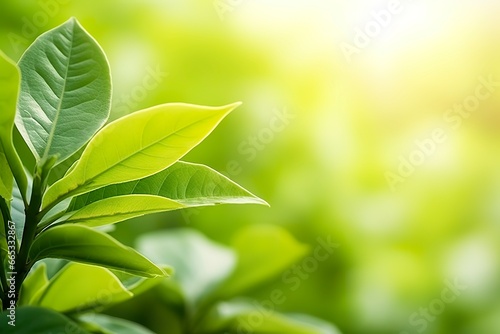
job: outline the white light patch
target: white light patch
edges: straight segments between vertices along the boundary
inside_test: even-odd
[[[457,245],[451,249],[450,254],[445,264],[446,277],[456,278],[468,285],[468,289],[474,292],[466,295],[471,299],[481,298],[488,295],[494,289],[496,282],[497,260],[494,255],[498,253],[490,239],[486,236],[480,235],[476,235],[463,240]]]

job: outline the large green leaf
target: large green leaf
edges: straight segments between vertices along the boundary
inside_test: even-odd
[[[301,314],[292,314],[288,315],[277,313],[275,304],[269,300],[259,301],[236,300],[234,301],[219,303],[208,313],[198,329],[199,332],[212,333],[243,333],[266,334],[272,333],[303,334],[340,334],[337,328],[329,323],[319,319]]]
[[[286,230],[278,226],[266,225],[252,225],[241,230],[235,238],[233,244],[233,249],[238,253],[238,263],[236,268],[229,279],[225,282],[220,290],[220,294],[225,298],[237,295],[247,289],[253,288],[267,280],[271,279],[282,273],[300,259],[307,254],[309,247],[296,241]]]
[[[152,175],[170,166],[203,140],[229,112],[240,104],[236,104],[220,107],[206,107],[177,103],[171,103],[150,108],[129,115],[109,124],[96,134],[89,143],[78,162],[66,176],[51,186],[47,191],[43,200],[44,208],[64,198],[91,191],[110,184],[132,181]]]
[[[22,76],[17,118],[16,123],[25,140],[38,160],[44,161],[51,156],[57,156],[59,162],[70,156],[86,143],[106,121],[109,115],[111,96],[111,81],[109,67],[105,56],[99,45],[80,25],[77,20],[72,18],[62,25],[39,36],[24,54],[19,62]]]
[[[135,323],[122,319],[100,314],[92,314],[81,316],[79,320],[87,324],[87,326],[92,327],[98,330],[104,334],[117,334],[115,333],[124,334],[154,334],[153,332]]]
[[[230,273],[233,269],[235,264],[235,256],[231,250],[220,245],[216,244],[194,230],[188,229],[179,229],[172,231],[159,233],[157,232],[140,237],[138,241],[138,249],[156,263],[167,263],[171,265],[175,268],[175,274],[172,279],[179,283],[188,301],[195,302],[218,286]]]
[[[33,243],[29,254],[31,260],[36,261],[45,258],[58,258],[103,266],[145,277],[153,277],[164,276],[165,272],[133,249],[125,246],[106,234],[85,226],[73,224],[53,227],[43,232],[37,237]]]
[[[195,206],[201,206],[221,204],[241,204],[250,203],[267,205],[267,203],[249,192],[226,177],[207,166],[179,161],[166,169],[149,177],[142,179],[125,183],[110,185],[93,191],[75,198],[70,205],[69,210],[75,210],[83,207],[101,199],[115,196],[131,194],[146,194],[155,195],[171,199],[183,204],[188,207]]]
[[[147,214],[179,209],[186,207],[184,205],[163,197],[147,195],[127,195],[108,198],[92,203],[71,214],[61,224],[70,223],[80,223],[87,226],[95,227],[118,222],[135,217],[141,216]]]
[[[31,307],[21,307],[16,309],[15,319],[15,327],[11,326],[7,321],[11,321],[8,316],[9,312],[7,312],[0,314],[1,321],[0,322],[0,333],[25,334],[51,334],[60,333],[83,334],[91,334],[80,327],[74,322],[63,315],[48,309],[29,306]]]
[[[21,161],[13,145],[13,129],[16,113],[16,108],[20,83],[20,71],[16,64],[11,60],[0,50],[0,155],[5,155],[2,159],[6,158],[12,172],[12,175],[4,161],[0,161],[0,183],[4,183],[8,190],[10,190],[9,185],[13,182],[8,179],[14,176],[22,193],[24,198],[26,197],[27,185],[27,181]],[[10,200],[8,195],[5,199]]]
[[[40,294],[43,289],[45,289],[49,282],[47,275],[47,265],[44,263],[42,263],[32,270],[23,283],[21,288],[19,301],[19,305],[31,305],[36,304],[36,296]]]
[[[131,298],[134,295],[126,289],[112,272],[104,268],[76,263],[70,263],[51,279],[49,283],[37,299],[37,305],[53,309],[60,312],[82,312],[92,308],[108,304],[115,303]]]

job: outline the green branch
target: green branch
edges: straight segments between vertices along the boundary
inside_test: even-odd
[[[34,239],[38,222],[37,216],[41,205],[43,186],[42,176],[37,172],[33,180],[33,184],[31,198],[30,202],[26,210],[26,214],[24,230],[20,248],[18,256],[16,260],[16,303],[19,296],[19,292],[22,284],[30,269],[30,266],[28,262],[29,252]]]

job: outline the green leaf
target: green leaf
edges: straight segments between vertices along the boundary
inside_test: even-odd
[[[98,328],[102,333],[109,334],[113,334],[117,333],[124,334],[155,334],[149,330],[144,327],[130,321],[105,315],[99,314],[92,314],[80,317],[80,320],[86,323]]]
[[[46,288],[49,283],[47,276],[47,267],[45,263],[42,263],[32,270],[23,283],[21,288],[19,300],[18,305],[29,305],[36,304],[36,296],[40,294],[42,290]]]
[[[53,227],[48,229],[40,234],[34,241],[31,247],[29,254],[31,261],[35,261],[45,258],[60,258],[85,263],[98,265],[123,271],[133,274],[146,277],[151,277],[164,276],[166,273],[133,249],[125,246],[106,234],[85,226],[72,224]]]
[[[244,300],[234,300],[236,301],[225,302],[217,304],[208,314],[198,330],[199,332],[228,333],[248,333],[261,334],[276,333],[299,334],[340,334],[337,328],[331,324],[316,318],[300,314],[292,314],[288,315],[279,313],[275,310],[276,304],[268,303],[264,306],[260,305],[257,301],[252,302]]]
[[[59,161],[65,160],[86,143],[106,121],[109,115],[111,96],[111,81],[109,67],[105,56],[99,45],[80,25],[73,17],[65,23],[39,36],[23,55],[19,62],[22,76],[17,118],[16,123],[20,132],[38,160],[44,161],[51,156],[57,156]]]
[[[221,204],[262,204],[267,205],[267,203],[249,192],[226,177],[207,166],[179,161],[166,169],[149,177],[142,179],[125,183],[110,185],[77,197],[73,199],[69,210],[74,210],[83,207],[101,199],[115,196],[131,194],[146,194],[155,195],[171,199],[183,204],[187,207],[212,205]]]
[[[104,268],[76,263],[70,263],[51,279],[48,285],[43,292],[38,298],[37,305],[53,309],[60,312],[83,312],[100,306],[123,301],[132,297],[132,293],[126,289],[112,272]]]
[[[97,133],[87,146],[80,159],[72,170],[63,178],[51,186],[44,195],[43,206],[45,208],[65,198],[94,190],[110,184],[132,181],[152,175],[170,166],[203,140],[229,112],[240,104],[236,104],[220,107],[206,107],[177,103],[171,103],[154,107],[131,114],[109,124]]]
[[[95,227],[118,222],[135,217],[141,216],[147,214],[184,208],[184,205],[166,198],[148,195],[127,195],[108,198],[92,203],[75,212],[70,214],[68,218],[58,224],[75,223],[80,223],[87,226]]]
[[[277,226],[267,225],[252,225],[241,230],[235,238],[233,244],[233,249],[238,253],[238,263],[236,268],[229,279],[225,282],[220,292],[225,298],[237,295],[247,289],[253,288],[262,283],[277,276],[293,265],[297,261],[307,254],[309,247],[298,242],[284,229]]]
[[[16,108],[20,83],[20,74],[19,69],[15,63],[11,60],[0,50],[0,147],[0,152],[4,154],[10,168],[12,174],[8,173],[8,168],[2,163],[0,182],[3,182],[9,191],[9,185],[12,181],[5,181],[13,175],[15,177],[24,199],[26,198],[27,185],[27,181],[23,166],[13,144],[13,128],[16,115]],[[11,197],[3,197],[9,201]]]
[[[312,327],[315,329],[317,334],[341,334],[340,330],[339,330],[332,324],[326,321],[304,314],[285,314],[285,317],[293,321],[295,321],[304,325]]]
[[[40,334],[68,333],[77,334],[91,334],[80,327],[74,322],[63,315],[48,309],[29,306],[31,307],[21,307],[16,309],[15,322],[15,327],[9,325],[10,318],[8,317],[9,312],[2,313],[0,316],[2,320],[0,323],[0,333],[27,334],[31,334],[35,333]]]
[[[235,256],[231,250],[215,243],[209,240],[201,234],[193,230],[187,229],[179,229],[174,231],[158,233],[157,232],[140,237],[138,241],[138,249],[156,263],[167,263],[171,265],[175,268],[175,274],[172,279],[178,282],[182,288],[187,300],[194,303],[211,291],[217,286],[230,274],[235,264]]]

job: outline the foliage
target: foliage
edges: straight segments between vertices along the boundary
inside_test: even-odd
[[[221,302],[269,278],[304,254],[304,249],[283,232],[275,232],[285,253],[268,266],[255,267],[256,261],[248,258],[248,239],[237,252],[215,245],[192,231],[142,237],[139,247],[150,259],[122,244],[103,231],[102,227],[145,214],[220,204],[268,204],[224,176],[206,166],[179,161],[182,157],[209,135],[214,129],[239,103],[214,108],[180,103],[164,104],[139,111],[107,124],[111,102],[111,78],[107,59],[97,42],[73,18],[62,25],[41,35],[25,52],[18,64],[0,53],[0,202],[2,227],[0,246],[1,303],[6,319],[17,306],[15,320],[0,323],[1,332],[11,331],[16,321],[15,333],[48,333],[72,326],[75,333],[148,333],[146,329],[123,320],[101,315],[90,316],[85,313],[124,301],[160,283],[188,311],[186,331],[207,332],[237,329],[234,324],[237,318],[252,312],[251,305],[241,301]],[[316,331],[317,325],[307,325],[310,320],[295,320],[272,313],[260,327],[266,332],[331,333],[335,331]],[[18,130],[33,155],[21,154],[13,142],[14,132]],[[172,271],[170,264],[179,270],[176,279],[161,283]],[[262,256],[277,249],[263,249],[254,256]],[[217,290],[224,281],[229,289]],[[217,264],[209,262],[210,258],[217,258]],[[208,262],[199,264],[204,256]],[[35,167],[29,167],[34,158]]]

